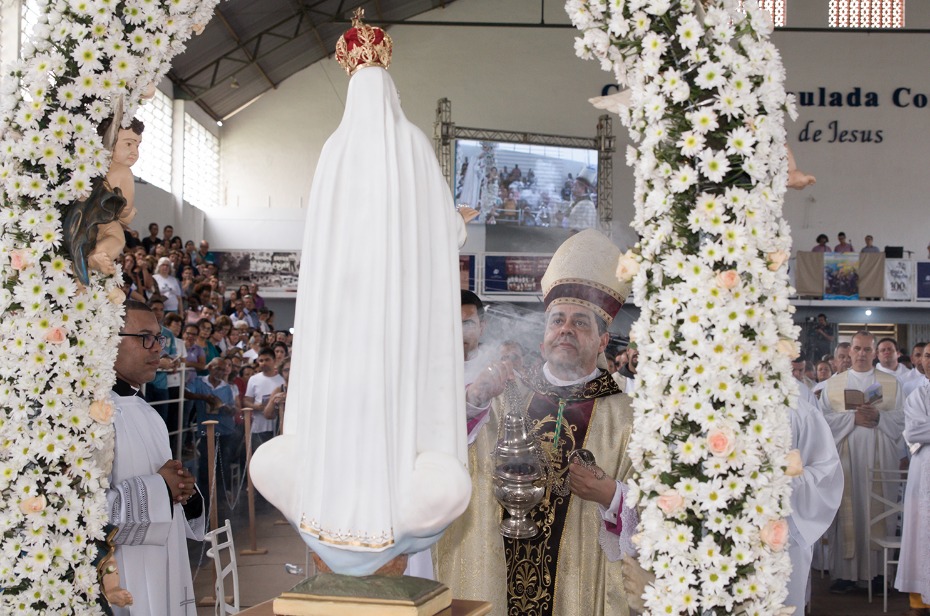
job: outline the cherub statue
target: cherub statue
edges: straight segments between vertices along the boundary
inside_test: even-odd
[[[106,544],[107,548],[97,564],[97,570],[104,601],[108,605],[102,605],[106,613],[113,614],[108,606],[125,607],[133,604],[133,598],[131,593],[120,586],[120,580],[114,554],[113,538],[118,530],[114,525],[108,525],[105,529],[107,533]]]
[[[104,139],[104,144],[112,153],[111,165],[104,179],[96,181],[90,196],[83,200],[72,203],[63,223],[65,244],[72,257],[75,274],[82,283],[88,284],[88,270],[94,270],[109,275],[115,273],[114,261],[121,253],[125,244],[124,231],[135,217],[134,196],[134,178],[130,168],[138,159],[138,151],[144,124],[135,118],[128,129],[120,128],[118,122],[121,114],[119,110],[115,117],[104,121],[98,128],[98,132]]]
[[[796,163],[794,156],[790,148],[786,146],[788,159],[788,187],[797,190],[802,190],[807,187],[816,183],[816,177],[799,170]]]
[[[134,206],[134,178],[130,168],[138,159],[144,124],[137,119],[133,119],[129,129],[119,128],[112,150],[111,164],[106,175],[106,184],[115,192],[119,191],[126,201],[126,205],[120,211],[116,220],[98,226],[95,246],[87,257],[88,268],[110,275],[115,273],[114,261],[121,253],[125,245],[124,229],[128,228],[137,212]],[[104,137],[113,119],[103,121],[97,133]]]

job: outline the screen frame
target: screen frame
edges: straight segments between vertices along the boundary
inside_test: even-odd
[[[613,214],[613,158],[616,148],[612,117],[606,114],[599,117],[594,137],[581,137],[457,126],[452,120],[450,99],[442,98],[437,103],[436,120],[434,124],[434,145],[441,169],[450,188],[454,191],[455,157],[455,141],[459,139],[553,146],[597,151],[597,209],[599,226],[609,235]]]

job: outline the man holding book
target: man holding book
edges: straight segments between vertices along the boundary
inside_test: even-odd
[[[837,446],[845,478],[845,483],[840,508],[828,534],[833,561],[829,568],[834,581],[830,591],[839,595],[850,592],[859,584],[875,583],[881,589],[881,579],[870,580],[867,558],[871,558],[871,574],[880,572],[878,551],[870,550],[867,530],[869,517],[869,496],[872,484],[868,469],[898,470],[902,450],[901,441],[904,421],[902,388],[895,376],[874,369],[872,363],[876,353],[875,338],[870,332],[860,331],[853,337],[850,347],[852,365],[850,369],[828,379],[819,403]],[[897,487],[891,483],[883,484],[886,498],[893,501],[897,498]],[[887,518],[889,535],[894,533],[894,516]]]

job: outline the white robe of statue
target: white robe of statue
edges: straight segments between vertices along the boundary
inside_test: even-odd
[[[472,491],[467,466],[456,210],[429,139],[404,117],[391,76],[381,67],[361,68],[350,81],[343,121],[323,148],[311,187],[300,271],[291,372],[283,434],[257,449],[249,471],[258,490],[299,530],[306,543],[337,573],[368,575],[398,555],[426,550],[467,506]]]
[[[115,455],[107,495],[110,520],[118,529],[114,539],[121,586],[133,595],[133,604],[124,608],[112,607],[115,616],[196,616],[197,613],[186,539],[203,541],[205,528],[204,505],[198,518],[187,520],[181,504],[172,504],[165,480],[156,472],[172,458],[167,430],[163,419],[141,397],[110,395],[114,405]],[[198,492],[192,499],[202,498]]]
[[[819,400],[819,405],[832,432],[843,468],[845,484],[851,489],[852,528],[842,528],[840,512],[828,535],[832,558],[829,568],[832,580],[866,581],[869,575],[869,561],[865,559],[867,554],[871,561],[871,577],[881,574],[880,552],[869,547],[867,530],[869,511],[869,468],[897,470],[901,459],[904,419],[902,390],[895,377],[873,370],[863,373],[851,369],[830,378]],[[831,391],[836,391],[840,401],[844,388],[863,391],[877,381],[878,375],[882,375],[896,392],[893,396],[885,393],[883,400],[877,407],[882,409],[877,427],[871,428],[855,425],[855,412],[845,410],[832,399]],[[887,482],[884,492],[889,501],[897,498],[897,486]],[[887,532],[893,534],[895,521],[888,517]]]
[[[800,396],[797,410],[790,408],[790,419],[792,435],[792,448],[800,451],[804,472],[792,480],[791,506],[793,511],[788,520],[790,535],[788,550],[792,565],[792,572],[788,586],[788,596],[785,605],[796,607],[794,614],[802,616],[807,602],[812,555],[812,548],[830,526],[840,502],[843,491],[843,473],[831,431],[819,409]]]
[[[919,593],[923,603],[930,604],[930,381],[910,395],[905,402],[905,427],[904,436],[907,442],[913,446],[921,445],[919,449],[911,458],[905,497],[902,536],[902,545],[895,587],[903,592]]]

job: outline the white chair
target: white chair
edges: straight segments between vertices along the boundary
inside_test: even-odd
[[[896,550],[901,551],[901,537],[897,534],[887,534],[886,529],[890,517],[895,523],[893,528],[898,529],[898,519],[903,513],[903,498],[898,497],[901,493],[900,487],[907,482],[907,470],[870,469],[868,473],[869,483],[869,522],[867,531],[869,540],[870,551],[873,546],[881,550],[883,555],[883,612],[887,612],[887,598],[889,581],[888,570],[890,565],[898,565]],[[867,558],[868,584],[868,600],[872,603],[872,583],[871,559],[869,554]],[[885,497],[886,489],[890,484],[894,484],[889,491],[894,494],[893,500]]]
[[[239,598],[239,585],[236,555],[230,521],[226,519],[224,525],[205,534],[205,538],[210,547],[205,554],[213,559],[216,571],[215,594],[215,601],[216,613],[225,616],[239,613],[240,609]],[[227,575],[232,577],[232,603],[228,603],[226,593]],[[225,551],[227,564],[223,565]]]

